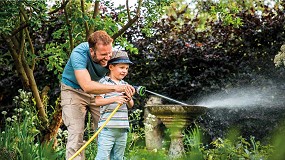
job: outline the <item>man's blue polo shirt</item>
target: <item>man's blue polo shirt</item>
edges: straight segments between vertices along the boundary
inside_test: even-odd
[[[72,87],[76,89],[80,89],[81,88],[78,83],[76,79],[74,71],[77,70],[87,69],[90,75],[92,80],[97,81],[99,81],[108,71],[108,69],[94,62],[91,57],[88,42],[83,42],[76,47],[74,48],[66,65],[63,72],[61,81],[66,85]]]

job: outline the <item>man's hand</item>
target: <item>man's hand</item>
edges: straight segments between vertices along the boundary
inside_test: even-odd
[[[135,88],[133,86],[129,85],[117,85],[116,87],[116,91],[119,92],[124,92],[125,94],[128,98],[132,98],[132,97],[135,93]]]

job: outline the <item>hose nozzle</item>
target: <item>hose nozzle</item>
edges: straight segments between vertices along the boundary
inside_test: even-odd
[[[142,86],[133,86],[138,94],[141,96],[144,96],[146,91],[146,87]]]

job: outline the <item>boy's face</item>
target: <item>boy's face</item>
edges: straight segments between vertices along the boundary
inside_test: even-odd
[[[110,64],[109,66],[110,72],[110,76],[112,79],[121,80],[128,74],[129,66],[129,64],[121,63],[117,63],[119,64]]]

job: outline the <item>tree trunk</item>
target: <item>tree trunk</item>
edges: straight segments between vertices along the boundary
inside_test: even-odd
[[[35,79],[34,78],[33,71],[29,66],[25,58],[25,54],[24,54],[22,49],[20,48],[16,48],[17,45],[14,44],[11,39],[14,37],[11,38],[6,36],[5,35],[6,42],[7,42],[10,53],[12,56],[14,60],[15,66],[16,66],[19,77],[23,80],[23,85],[24,87],[28,87],[30,88],[35,99],[38,112],[38,117],[40,121],[41,127],[39,130],[41,131],[41,133],[45,132],[49,126],[47,116],[45,110],[45,108],[40,96]],[[20,38],[25,38],[24,36]]]
[[[45,133],[43,139],[42,137],[41,142],[51,142],[49,141],[54,140],[53,148],[54,147],[58,146],[57,145],[57,141],[56,137],[58,130],[60,127],[62,123],[62,106],[61,108],[59,101],[56,105],[54,114],[53,115],[51,121],[51,123]]]

